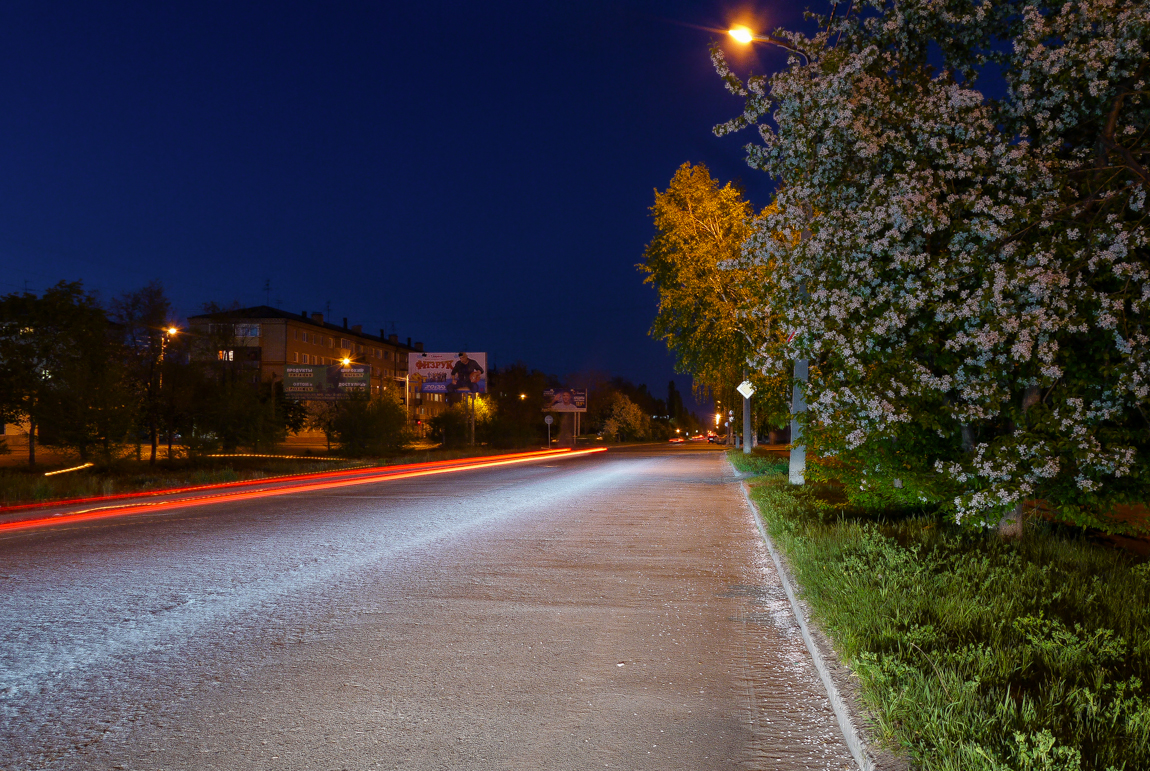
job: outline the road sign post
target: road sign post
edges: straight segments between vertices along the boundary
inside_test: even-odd
[[[752,426],[750,402],[750,398],[755,392],[755,388],[748,380],[744,380],[736,389],[743,397],[743,434],[742,445],[744,454],[750,454],[752,450]]]
[[[548,436],[548,442],[547,446],[548,450],[550,449],[551,435],[551,426],[554,422],[554,418],[550,415],[546,415],[544,419],[547,426]]]

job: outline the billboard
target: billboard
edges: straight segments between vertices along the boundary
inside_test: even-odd
[[[544,404],[543,411],[548,412],[587,412],[587,389],[548,389],[543,392]]]
[[[408,372],[409,386],[413,393],[440,393],[444,394],[487,393],[486,353],[477,352],[461,352],[459,353],[409,353]]]
[[[354,364],[346,366],[339,364],[331,365],[289,365],[285,366],[284,385],[285,396],[301,400],[337,400],[347,398],[354,394],[366,396],[370,394],[370,366]]]

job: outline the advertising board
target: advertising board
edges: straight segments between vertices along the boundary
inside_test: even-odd
[[[413,393],[427,394],[432,393],[448,394],[487,393],[486,353],[480,352],[461,352],[459,353],[409,353],[408,371],[409,387]]]
[[[349,398],[352,394],[367,396],[370,392],[370,366],[354,364],[346,366],[334,364],[330,365],[286,365],[284,377],[284,392],[286,396],[299,400],[316,400],[329,401]]]
[[[548,389],[543,392],[544,400],[543,411],[548,412],[587,412],[587,389]]]

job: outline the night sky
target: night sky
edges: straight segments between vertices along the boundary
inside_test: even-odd
[[[708,47],[734,21],[762,30],[799,23],[801,7],[652,1],[561,3],[47,3],[7,2],[0,12],[0,293],[42,290],[62,279],[79,280],[106,300],[157,278],[164,284],[180,318],[200,312],[205,301],[324,312],[328,318],[423,341],[428,350],[486,350],[501,365],[518,360],[555,375],[596,368],[647,384],[662,397],[674,365],[663,344],[647,336],[657,297],[634,268],[653,233],[648,208],[682,162],[705,163],[720,180],[740,179],[757,207],[769,202],[772,182],[743,162],[748,133],[717,139],[711,128],[741,111],[741,101],[727,94],[709,62]],[[741,73],[781,67],[777,51],[739,52]]]

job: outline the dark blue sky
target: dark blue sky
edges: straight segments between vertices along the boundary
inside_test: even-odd
[[[769,201],[770,180],[744,166],[742,147],[751,135],[716,139],[710,129],[741,110],[709,66],[707,47],[733,21],[761,20],[759,27],[797,24],[801,8],[687,2],[481,3],[47,3],[7,2],[0,12],[0,294],[77,278],[106,298],[160,279],[183,317],[197,312],[205,301],[271,304],[293,311],[330,311],[332,317],[424,341],[429,350],[488,350],[503,364],[519,359],[555,375],[594,367],[646,384],[662,396],[673,364],[663,345],[647,336],[656,297],[634,268],[653,233],[647,209],[681,162],[706,163],[720,179],[741,178],[757,206]],[[763,49],[740,66],[760,71],[782,64],[776,52]]]

